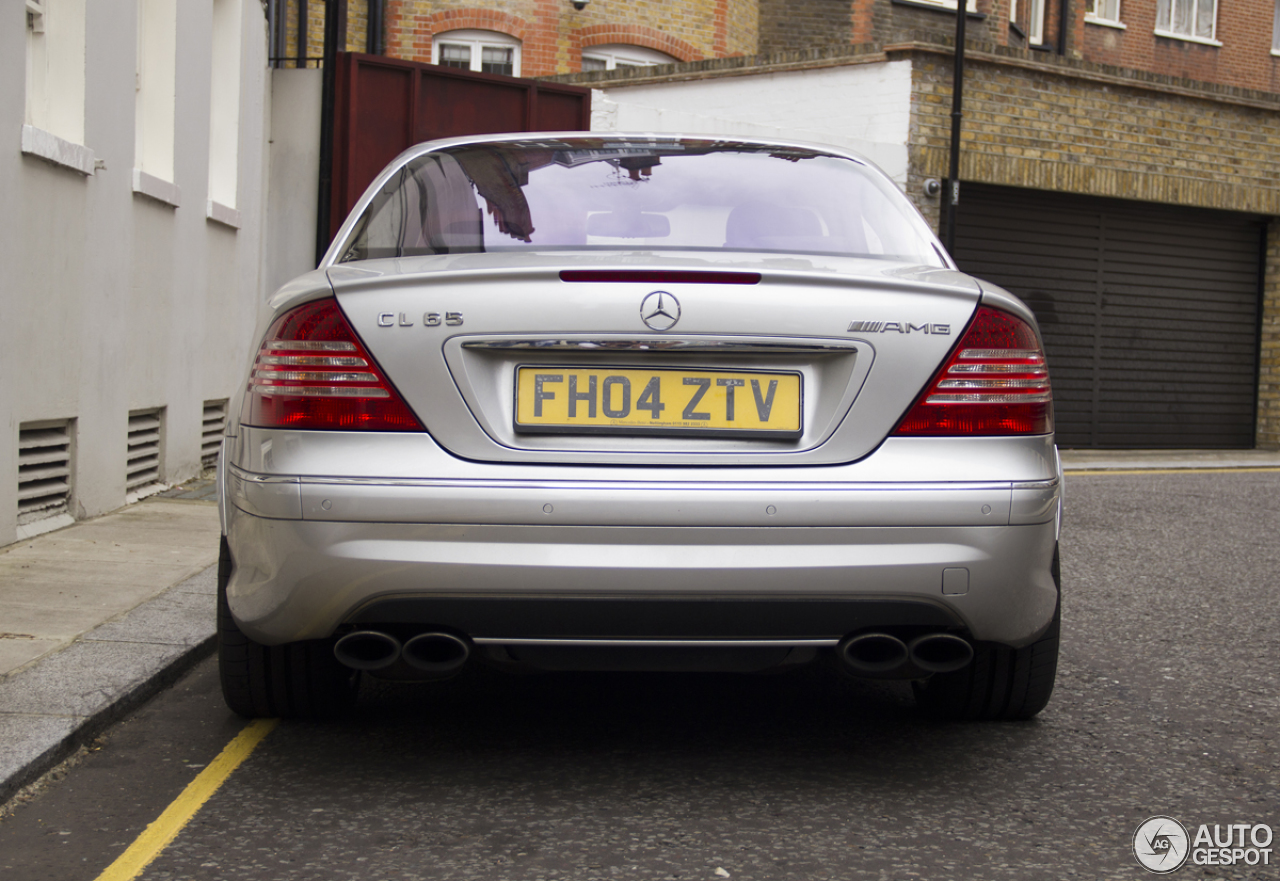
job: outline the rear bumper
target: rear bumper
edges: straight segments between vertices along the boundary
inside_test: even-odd
[[[235,567],[227,591],[233,616],[250,637],[267,644],[328,636],[343,623],[400,620],[453,628],[473,638],[532,636],[773,637],[838,638],[850,630],[895,623],[876,616],[900,615],[905,602],[945,627],[957,622],[975,638],[1022,646],[1048,626],[1058,599],[1050,568],[1055,542],[1055,524],[983,527],[620,527],[322,522],[266,519],[234,510],[228,535]]]
[[[1057,537],[1060,485],[1051,438],[988,444],[920,441],[893,444],[861,462],[835,468],[697,469],[518,467],[465,462],[441,453],[425,436],[376,439],[360,458],[379,451],[378,465],[404,475],[360,480],[339,476],[352,459],[333,455],[334,438],[244,429],[219,471],[223,521],[234,564],[227,592],[232,614],[246,634],[265,645],[329,636],[344,625],[409,624],[453,629],[481,642],[526,639],[833,640],[860,629],[909,625],[962,630],[974,638],[1020,647],[1035,639],[1050,623],[1059,598],[1051,567]],[[392,444],[403,445],[405,456],[384,455]],[[1013,469],[1015,480],[985,479]],[[957,472],[970,479],[937,480]]]

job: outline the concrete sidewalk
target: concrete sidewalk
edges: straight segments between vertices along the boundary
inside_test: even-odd
[[[212,480],[204,479],[162,493],[126,508],[0,549],[0,803],[172,681],[214,648],[216,565],[219,530]],[[1150,469],[1280,468],[1280,451],[1098,451],[1063,451],[1067,473]]]
[[[157,495],[113,513],[16,543],[0,551],[0,803],[179,676],[213,648],[219,524],[211,481],[206,480]]]

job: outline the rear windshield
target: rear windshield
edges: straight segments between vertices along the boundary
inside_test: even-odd
[[[903,196],[889,182],[856,161],[806,150],[706,141],[622,141],[584,138],[465,146],[425,154],[408,162],[386,181],[362,215],[340,262],[390,257],[517,250],[682,249],[848,255],[944,266]]]

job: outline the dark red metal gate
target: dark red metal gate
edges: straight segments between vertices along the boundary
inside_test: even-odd
[[[336,68],[329,235],[330,239],[367,186],[392,158],[411,145],[436,138],[515,131],[586,131],[590,121],[590,89],[462,70],[359,53],[337,53]]]

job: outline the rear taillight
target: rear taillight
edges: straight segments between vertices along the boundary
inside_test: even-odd
[[[303,304],[277,319],[268,331],[253,366],[241,421],[249,426],[331,430],[424,431],[421,425],[365,350],[333,298]]]
[[[1053,431],[1051,388],[1043,350],[1030,325],[1013,315],[988,307],[980,307],[954,352],[894,432],[899,435],[936,436],[1047,434]]]

